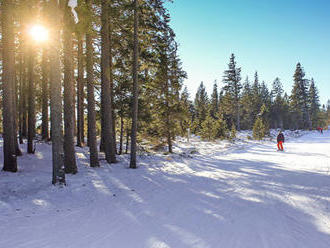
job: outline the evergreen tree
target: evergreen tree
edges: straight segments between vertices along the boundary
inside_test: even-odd
[[[218,115],[219,109],[219,98],[217,82],[215,80],[213,87],[213,91],[211,97],[210,103],[211,105],[210,113],[213,118],[216,118],[217,113]]]
[[[110,70],[110,43],[109,36],[110,38],[109,21],[109,9],[110,3],[106,0],[102,0],[102,7],[101,20],[102,24],[101,35],[102,42],[101,43],[102,47],[101,54],[101,123],[102,127],[101,132],[101,146],[104,150],[106,157],[107,163],[112,163],[116,162],[115,152],[113,142],[115,142],[113,133],[113,114],[111,94],[110,75],[112,73]]]
[[[208,107],[209,103],[208,96],[205,88],[203,83],[202,81],[198,89],[195,97],[194,104],[195,113],[193,125],[193,133],[197,133],[201,130],[202,126],[201,127],[202,122],[206,120],[207,115],[208,111]]]
[[[62,113],[62,103],[61,88],[62,84],[61,79],[60,53],[60,34],[61,26],[63,19],[63,14],[57,1],[50,1],[49,18],[51,22],[53,28],[51,34],[53,38],[52,44],[49,48],[49,55],[51,72],[50,73],[51,96],[50,100],[51,122],[52,155],[53,163],[53,173],[52,184],[65,184],[64,162],[63,159],[64,156],[63,151],[63,136]]]
[[[47,49],[45,47],[42,52],[42,139],[44,140],[48,140],[49,138],[49,114],[48,110],[49,102],[49,69],[50,71],[49,65]]]
[[[227,108],[226,110],[227,114],[231,116],[232,121],[236,123],[237,129],[240,130],[240,101],[242,85],[240,84],[241,79],[240,72],[241,74],[241,68],[236,67],[235,55],[231,53],[230,61],[228,65],[228,70],[225,71],[223,81],[225,85],[224,88],[227,105],[231,105],[231,108]]]
[[[251,129],[253,125],[253,115],[252,117],[253,109],[253,98],[251,86],[249,80],[249,78],[247,77],[243,85],[242,97],[241,98],[242,113],[241,128],[244,129]]]
[[[137,168],[136,160],[137,140],[137,131],[138,111],[138,93],[139,89],[138,82],[138,72],[139,68],[138,59],[139,54],[138,49],[139,42],[138,39],[138,25],[139,15],[138,11],[139,5],[138,0],[134,0],[133,4],[134,12],[134,31],[133,54],[133,84],[132,113],[132,117],[131,140],[131,147],[130,164],[130,168]]]
[[[13,107],[14,95],[13,89],[14,87],[15,69],[14,50],[15,46],[14,41],[14,31],[13,27],[14,21],[13,16],[14,18],[13,11],[14,7],[12,1],[8,0],[3,0],[1,4],[1,21],[2,35],[1,39],[2,45],[2,72],[3,94],[3,133],[4,143],[3,150],[4,156],[3,171],[17,172],[17,167],[16,152],[15,147],[16,131],[13,127],[14,120],[13,117],[16,111]]]
[[[319,122],[320,105],[319,100],[318,91],[315,85],[314,79],[312,77],[309,91],[309,100],[310,112],[310,116],[312,124],[313,129],[314,128],[318,127],[320,123]]]
[[[203,139],[206,139],[210,141],[215,139],[217,137],[218,129],[217,120],[215,119],[209,114],[206,118],[201,124],[201,127],[200,134]]]
[[[266,128],[264,123],[261,117],[258,117],[256,120],[256,121],[253,127],[253,138],[257,140],[261,140],[265,137],[266,133]]]
[[[97,148],[96,125],[95,97],[94,94],[94,75],[93,51],[94,53],[93,44],[93,30],[92,23],[89,17],[86,24],[87,28],[86,33],[86,62],[87,84],[87,100],[88,104],[87,108],[88,112],[88,142],[90,154],[90,167],[99,167],[98,152]],[[92,1],[90,0],[86,0],[86,6],[87,10],[91,11]],[[90,18],[91,14],[92,13],[88,12]]]
[[[307,128],[311,128],[311,123],[309,114],[309,110],[308,99],[309,99],[308,92],[308,81],[305,77],[305,73],[300,63],[298,63],[296,67],[295,73],[294,76],[294,85],[292,90],[291,99],[291,107],[295,120],[295,128],[301,128],[305,129]]]
[[[254,81],[253,85],[252,86],[252,114],[253,122],[254,124],[260,112],[260,110],[263,103],[262,100],[261,86],[259,82],[259,77],[257,72],[255,72]]]
[[[74,120],[74,112],[75,107],[74,96],[74,89],[73,76],[74,72],[73,63],[73,30],[74,22],[72,14],[70,7],[66,5],[63,9],[64,15],[63,36],[64,58],[64,160],[65,172],[73,174],[77,173],[77,168],[75,155],[74,136],[74,129],[75,125]]]
[[[279,128],[283,129],[284,113],[284,100],[282,95],[284,91],[283,92],[283,87],[281,82],[279,78],[276,78],[273,83],[272,88],[271,95],[272,99],[271,114],[271,119],[272,125],[270,125],[274,128]]]

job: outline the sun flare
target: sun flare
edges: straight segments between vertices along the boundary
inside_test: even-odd
[[[48,31],[44,26],[38,25],[34,25],[30,27],[28,32],[32,39],[36,41],[37,42],[44,42],[48,40]]]

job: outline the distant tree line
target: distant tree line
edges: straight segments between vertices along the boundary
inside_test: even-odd
[[[280,78],[275,78],[272,84],[272,88],[270,90],[264,81],[261,82],[256,71],[252,81],[247,77],[242,83],[241,74],[241,68],[237,66],[234,53],[232,53],[228,67],[223,76],[223,86],[219,91],[217,82],[214,83],[212,95],[209,97],[204,86],[203,82],[199,85],[194,101],[189,103],[189,112],[191,119],[191,124],[192,132],[207,139],[226,138],[230,138],[234,130],[242,130],[253,129],[255,138],[259,139],[268,134],[270,128],[279,129],[314,129],[319,126],[324,126],[329,123],[330,117],[330,99],[326,105],[320,106],[318,91],[314,79],[306,79],[304,70],[300,63],[296,64],[296,69],[293,75],[293,87],[290,95],[284,92]]]

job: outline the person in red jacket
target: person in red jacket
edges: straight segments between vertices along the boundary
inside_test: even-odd
[[[280,130],[279,133],[277,137],[277,146],[279,151],[283,151],[283,144],[285,139],[283,134]]]

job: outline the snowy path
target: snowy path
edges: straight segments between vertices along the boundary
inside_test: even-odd
[[[33,156],[24,155],[20,162],[20,172],[16,174],[0,172],[0,247],[13,248],[29,247],[34,248],[84,248],[122,247],[135,248],[182,248],[186,247],[203,248],[214,247],[229,248],[330,248],[330,131],[323,134],[311,133],[297,139],[292,139],[285,145],[286,153],[276,152],[275,145],[269,142],[259,143],[250,142],[244,145],[218,151],[211,145],[205,150],[191,158],[175,155],[171,157],[161,156],[143,158],[140,168],[136,170],[127,169],[127,158],[121,158],[123,162],[110,166],[103,164],[101,168],[93,169],[86,166],[86,150],[79,149],[77,155],[79,159],[79,174],[67,176],[68,187],[58,189],[50,185],[51,175],[50,146],[40,144],[38,153]]]

